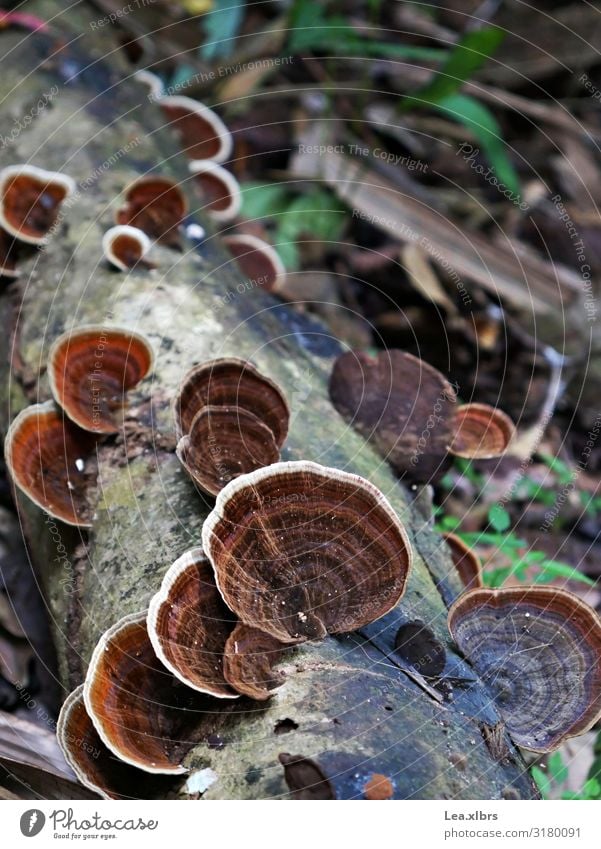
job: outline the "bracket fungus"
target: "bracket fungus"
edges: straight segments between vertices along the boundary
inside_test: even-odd
[[[491,459],[501,456],[507,449],[515,433],[515,426],[509,417],[500,410],[485,404],[469,403],[458,407],[455,414],[454,433],[450,449],[453,455],[469,459]]]
[[[220,698],[235,698],[239,695],[225,680],[223,670],[223,653],[226,642],[235,624],[235,618],[223,601],[216,587],[212,567],[201,548],[196,548],[187,552],[175,561],[164,576],[160,590],[151,600],[147,618],[148,634],[158,659],[181,681],[196,690]]]
[[[85,707],[103,743],[122,761],[150,773],[184,773],[187,769],[180,763],[187,747],[188,723],[194,721],[195,713],[179,701],[186,702],[186,689],[165,668],[156,655],[149,639],[145,612],[125,616],[104,633],[97,644],[91,658],[84,685]]]
[[[278,461],[280,456],[272,430],[252,413],[239,407],[205,406],[195,415],[188,433],[179,440],[176,452],[182,464],[203,491],[215,496],[228,482],[241,475]]]
[[[108,230],[103,236],[102,245],[104,255],[111,264],[122,271],[127,271],[143,261],[145,256],[150,249],[151,243],[147,235],[141,229],[128,225],[116,225]]]
[[[48,364],[48,375],[52,394],[69,418],[84,429],[97,433],[114,433],[118,432],[125,402],[125,394],[136,386],[151,370],[154,357],[150,343],[143,335],[125,328],[86,325],[66,332],[57,339],[50,350]]]
[[[30,165],[13,165],[0,170],[0,226],[9,234],[24,242],[35,245],[44,244],[57,221],[62,203],[75,192],[76,185],[72,178],[57,172],[49,172]]]
[[[582,734],[601,718],[601,620],[595,611],[571,593],[549,587],[514,587],[501,589],[474,589],[462,594],[449,610],[448,627],[456,644],[487,686],[514,742],[523,748],[538,752],[552,751],[568,738]]]
[[[286,275],[286,269],[278,253],[270,244],[254,235],[246,234],[233,234],[224,236],[222,240],[239,267],[248,278],[254,286],[260,287],[269,292],[277,292],[283,285]]]
[[[51,516],[71,525],[86,527],[91,524],[86,494],[85,458],[89,453],[92,443],[92,437],[68,420],[53,402],[49,401],[31,406],[22,411],[11,424],[5,439],[5,456],[7,467],[16,486]]]
[[[193,160],[212,160],[216,162],[222,162],[230,158],[233,148],[232,135],[220,117],[209,107],[191,98],[183,96],[167,96],[159,99],[159,105],[165,117],[178,138],[180,145],[188,157]]]
[[[138,178],[125,189],[125,204],[116,212],[116,223],[120,225],[129,225],[140,229],[148,236],[169,246],[179,246],[178,228],[188,211],[188,202],[179,184],[171,179],[156,175],[148,175]]]
[[[114,757],[113,753],[104,745],[86,709],[83,694],[83,684],[68,695],[62,706],[57,723],[57,740],[67,762],[71,767],[82,784],[99,794],[103,799],[133,799],[152,798],[158,791],[165,791],[166,776],[152,776]]]
[[[451,557],[455,568],[463,585],[466,590],[478,588],[484,586],[483,580],[482,567],[479,557],[460,537],[453,533],[444,533],[443,537],[450,551]]]
[[[290,413],[286,399],[277,384],[264,375],[248,361],[236,358],[222,358],[206,362],[191,369],[185,376],[179,388],[174,404],[174,411],[176,430],[178,438],[189,433],[195,416],[205,407],[223,406],[241,409],[253,414],[272,431],[276,444],[280,448],[286,439]]]
[[[271,697],[273,693],[284,681],[284,675],[273,669],[284,653],[287,647],[272,636],[242,623],[238,623],[227,640],[224,651],[223,666],[225,678],[236,691],[256,700],[265,700]]]
[[[220,165],[210,160],[191,161],[189,167],[195,183],[204,202],[204,210],[210,218],[217,222],[223,223],[232,221],[238,215],[241,205],[241,193],[238,181],[232,174]]]
[[[332,371],[329,385],[330,397],[336,410],[367,439],[371,441],[398,472],[406,474],[411,480],[428,481],[443,473],[448,465],[447,454],[453,431],[453,418],[457,397],[452,386],[440,372],[413,355],[397,350],[390,350],[371,356],[362,352],[349,351],[338,357]]]
[[[377,619],[394,607],[404,592],[412,557],[406,530],[383,494],[371,483],[356,475],[306,461],[277,463],[236,479],[219,492],[214,509],[204,523],[202,533],[203,547],[214,568],[218,587],[225,601],[243,623],[272,635],[284,644],[323,638],[327,634],[353,631]]]

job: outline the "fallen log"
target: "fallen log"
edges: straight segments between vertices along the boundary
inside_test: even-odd
[[[446,609],[436,581],[458,592],[450,557],[433,531],[427,490],[411,494],[399,484],[384,461],[335,413],[328,398],[327,379],[339,346],[324,327],[308,321],[243,279],[213,233],[198,244],[182,235],[182,251],[153,248],[157,268],[125,274],[109,270],[101,260],[101,235],[111,226],[120,193],[129,181],[150,169],[186,181],[186,164],[143,85],[129,78],[103,32],[89,27],[94,11],[80,2],[46,32],[26,36],[10,30],[0,33],[3,126],[8,126],[55,86],[58,93],[3,152],[7,164],[25,162],[68,173],[79,186],[51,243],[28,259],[23,276],[0,295],[3,329],[0,356],[2,430],[25,404],[51,397],[45,369],[49,347],[62,332],[80,324],[123,325],[147,334],[156,352],[154,375],[135,392],[123,433],[99,442],[88,494],[94,512],[91,529],[62,526],[19,495],[17,501],[33,567],[46,593],[64,695],[80,684],[99,636],[122,616],[144,610],[171,562],[198,543],[211,502],[200,497],[177,460],[170,402],[181,377],[195,363],[219,356],[249,357],[285,390],[291,409],[291,426],[282,459],[307,459],[363,475],[382,490],[406,525],[415,554],[408,590],[396,609],[361,632],[298,648],[285,662],[286,683],[269,702],[212,703],[195,723],[184,762],[190,771],[212,770],[203,798],[306,797],[308,784],[321,774],[329,798],[364,798],[378,775],[389,779],[394,798],[530,798],[538,795],[519,752],[505,734],[502,746],[490,747],[487,729],[500,727],[496,708],[473,672],[456,653],[446,628]],[[418,620],[427,624],[445,647],[447,676],[460,681],[453,698],[406,669],[393,650],[399,625]],[[57,11],[55,2],[31,2],[29,10],[49,21]],[[181,775],[170,792],[187,797],[195,792]]]

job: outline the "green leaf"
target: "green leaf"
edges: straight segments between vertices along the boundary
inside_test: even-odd
[[[429,61],[441,61],[447,55],[446,51],[435,48],[424,48],[412,45],[402,45],[370,40],[361,36],[346,20],[343,16],[337,15],[326,16],[323,4],[309,0],[298,0],[292,7],[289,20],[290,33],[287,44],[288,50],[292,53],[301,53],[312,50],[328,51],[332,53],[363,57],[373,56],[389,58],[409,59]]]
[[[240,30],[245,12],[245,0],[213,0],[213,9],[203,17],[203,23],[205,34],[205,42],[200,49],[201,57],[208,61],[229,56],[233,51],[235,44],[235,40]]]
[[[585,799],[593,800],[594,799],[601,799],[601,784],[598,780],[593,778],[586,781],[582,789],[582,794]]]
[[[547,766],[548,768],[549,775],[556,784],[563,784],[567,779],[568,775],[568,771],[567,767],[564,763],[560,752],[556,751],[549,757]]]
[[[509,513],[499,504],[493,504],[488,511],[488,520],[496,532],[505,532],[511,525],[511,519]]]
[[[496,50],[504,38],[504,34],[501,29],[494,27],[486,27],[467,33],[452,50],[441,68],[437,71],[432,80],[407,99],[402,108],[407,108],[414,101],[435,105],[443,101],[448,97],[457,93],[461,87],[488,59]]]
[[[581,582],[590,586],[594,586],[595,582],[582,573],[577,568],[562,562],[551,560],[545,560],[540,565],[541,570],[534,583],[544,583],[552,580],[555,578],[560,577]]]
[[[303,236],[307,236],[326,241],[334,241],[338,239],[346,222],[346,207],[327,190],[321,188],[317,188],[307,194],[298,196],[279,217],[277,226],[276,241],[284,244],[296,242]],[[282,256],[284,262],[292,271],[298,267],[298,251],[294,252],[286,247],[287,264],[286,257]]]
[[[435,104],[435,107],[470,130],[481,147],[494,172],[493,177],[519,201],[520,184],[517,174],[507,155],[502,137],[500,126],[489,109],[471,96],[457,93],[449,96]],[[470,150],[470,156],[475,154]]]
[[[241,214],[244,218],[253,219],[264,218],[277,215],[287,209],[290,204],[291,193],[286,187],[276,183],[247,182],[241,185],[242,201]]]
[[[547,775],[537,766],[533,766],[531,769],[531,774],[539,789],[543,798],[548,798],[551,790],[551,783]]]

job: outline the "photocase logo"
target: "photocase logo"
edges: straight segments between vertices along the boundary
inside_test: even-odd
[[[20,820],[20,828],[23,835],[28,837],[32,837],[38,835],[45,825],[45,815],[40,809],[30,809],[23,813]]]

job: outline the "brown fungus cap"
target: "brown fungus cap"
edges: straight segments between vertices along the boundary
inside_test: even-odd
[[[286,399],[277,384],[265,376],[248,361],[236,358],[222,358],[206,362],[190,370],[183,379],[174,402],[174,410],[176,429],[179,437],[190,432],[193,420],[203,407],[218,406],[237,407],[252,413],[272,431],[278,448],[284,443],[287,434],[290,412]]]
[[[381,491],[359,476],[305,461],[275,464],[240,477],[226,486],[218,495],[215,507],[202,526],[203,547],[214,567],[217,585],[227,604],[244,623],[265,632],[286,643],[322,638],[328,633],[350,632],[379,618],[394,607],[404,592],[411,562],[411,549],[404,527]]]
[[[265,700],[271,697],[276,689],[284,683],[284,675],[273,668],[281,659],[287,647],[272,636],[239,622],[230,635],[225,646],[223,665],[226,680],[239,692],[253,699]]]
[[[186,727],[195,715],[179,702],[185,702],[185,688],[175,680],[158,659],[148,636],[145,612],[125,616],[103,634],[92,655],[84,684],[85,707],[103,743],[124,762],[150,773],[182,773],[187,771],[180,762],[188,746]]]
[[[66,175],[55,172],[49,172],[30,165],[13,165],[0,170],[0,226],[9,234],[24,242],[37,245],[45,243],[58,218],[61,205],[76,189],[74,181]]]
[[[399,350],[389,350],[374,356],[361,352],[350,351],[337,358],[332,371],[329,385],[330,397],[334,406],[341,415],[368,440],[372,442],[389,462],[400,472],[417,481],[429,481],[443,473],[448,465],[447,454],[453,431],[453,419],[456,403],[456,395],[454,389],[441,373],[415,356]]]
[[[70,419],[85,429],[97,433],[117,433],[121,425],[126,393],[137,385],[149,372],[153,363],[153,349],[145,336],[125,328],[88,325],[79,327],[65,333],[56,340],[49,353],[48,374],[52,394],[59,405],[63,408]]]
[[[164,576],[160,590],[151,600],[147,618],[148,633],[156,654],[163,664],[181,681],[196,690],[221,698],[236,698],[238,694],[226,682],[223,671],[223,655],[225,644],[235,624],[235,618],[223,601],[216,587],[212,567],[200,547],[187,552],[175,561]]]
[[[237,179],[227,170],[211,160],[192,161],[189,166],[194,182],[203,201],[203,210],[215,221],[222,223],[230,222],[238,215],[241,205],[241,192]]]
[[[453,564],[465,589],[474,589],[484,586],[483,581],[482,565],[478,556],[460,537],[453,533],[444,533],[443,537],[450,551]]]
[[[500,410],[485,404],[471,403],[457,407],[455,415],[454,432],[450,449],[451,453],[456,456],[469,459],[491,459],[501,456],[507,449],[515,433],[515,426],[509,417]]]
[[[539,752],[552,751],[568,738],[582,734],[601,718],[601,620],[595,611],[575,596],[565,591],[547,587],[513,587],[504,589],[475,589],[462,594],[449,610],[448,619],[449,630],[459,648],[491,691],[498,709],[514,742],[523,748]]]
[[[164,791],[167,778],[163,776],[151,776],[115,758],[114,754],[104,745],[86,710],[82,684],[69,694],[63,704],[57,723],[57,740],[66,760],[82,784],[99,794],[103,799],[143,799],[152,798],[157,792]]]
[[[190,475],[204,492],[214,496],[228,483],[237,477],[278,461],[280,456],[272,431],[253,414],[238,407],[222,407],[210,406],[202,408],[192,421],[190,432],[179,440],[176,451],[178,457]]]
[[[282,286],[287,273],[278,252],[268,243],[254,235],[248,234],[233,234],[224,236],[222,241],[236,261],[242,271],[254,286],[262,288],[269,292],[277,292]]]
[[[133,226],[141,230],[150,237],[169,246],[179,246],[178,228],[188,210],[187,200],[178,183],[171,179],[155,175],[147,175],[136,180],[128,186],[125,192],[125,203],[116,213],[116,224]]]
[[[15,485],[48,514],[68,524],[85,527],[91,524],[86,494],[85,461],[93,446],[93,441],[90,435],[70,422],[53,402],[49,401],[43,404],[32,405],[21,412],[10,426],[5,441],[5,457],[7,466]]]
[[[163,114],[176,135],[185,154],[192,160],[212,160],[216,162],[222,162],[230,158],[233,147],[233,140],[230,132],[219,116],[207,106],[191,98],[183,96],[168,96],[160,98],[158,102]]]
[[[103,252],[107,260],[114,266],[123,271],[130,269],[142,262],[151,245],[149,238],[143,231],[138,228],[127,225],[115,225],[104,234],[102,242]]]

